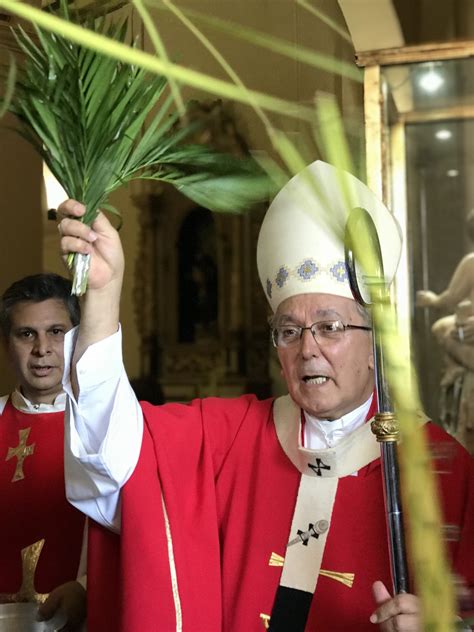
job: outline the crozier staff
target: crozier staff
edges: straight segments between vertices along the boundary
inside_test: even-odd
[[[347,211],[342,190],[352,190],[353,205],[369,210],[380,238],[387,281],[394,276],[399,254],[398,228],[389,212],[361,182],[318,161],[293,178],[275,198],[262,225],[258,247],[258,269],[264,289],[273,311],[272,334],[289,392],[287,397],[260,401],[249,395],[234,400],[210,399],[156,407],[135,401],[121,362],[118,308],[124,261],[118,235],[102,215],[91,229],[68,217],[60,223],[62,251],[91,253],[90,287],[85,298],[81,327],[65,341],[72,368],[64,384],[70,398],[66,460],[69,499],[99,523],[91,527],[89,543],[89,631],[109,630],[178,630],[198,632],[260,632],[266,628],[278,632],[364,632],[378,626],[381,631],[422,631],[418,598],[412,594],[389,596],[390,570],[384,513],[379,448],[366,421],[374,414],[374,369],[369,315],[352,299],[342,245],[321,219],[330,213],[343,230]],[[454,570],[469,582],[473,582],[472,545],[472,463],[464,450],[435,425],[426,424],[431,443],[450,442],[453,461],[438,477],[447,523],[457,525],[458,538],[448,543]],[[60,208],[62,215],[80,217],[85,209],[71,200]],[[311,179],[321,193],[315,200]]]

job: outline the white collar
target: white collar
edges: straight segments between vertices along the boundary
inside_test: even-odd
[[[276,399],[273,408],[273,414],[275,426],[279,442],[289,459],[301,473],[311,477],[324,478],[339,478],[351,475],[380,457],[380,447],[372,431],[370,423],[363,423],[355,430],[345,435],[334,448],[319,448],[312,449],[303,445],[301,433],[302,424],[300,407],[288,395]]]
[[[35,404],[31,402],[21,393],[19,389],[15,389],[11,396],[13,407],[22,412],[33,414],[51,413],[58,412],[62,412],[65,410],[66,402],[66,394],[63,392],[59,393],[52,404],[47,404],[43,403]]]
[[[335,420],[319,419],[304,411],[305,420],[304,435],[304,444],[306,448],[316,450],[331,448],[335,446],[339,441],[362,425],[365,421],[372,402],[373,396],[372,394],[367,401],[352,411],[340,418]]]

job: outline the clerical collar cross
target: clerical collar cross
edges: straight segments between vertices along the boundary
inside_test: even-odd
[[[17,460],[16,468],[13,476],[10,482],[16,482],[25,478],[23,467],[25,459],[33,454],[35,449],[35,443],[27,445],[28,437],[32,428],[30,428],[19,430],[19,444],[16,448],[10,447],[5,461],[11,460],[10,459],[16,456]]]
[[[322,460],[320,458],[316,458],[316,464],[308,463],[308,467],[314,472],[315,472],[317,476],[322,476],[322,470],[331,470],[331,466],[324,464]]]

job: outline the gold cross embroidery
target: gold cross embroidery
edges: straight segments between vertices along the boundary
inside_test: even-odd
[[[262,619],[263,625],[266,630],[268,630],[270,626],[270,615],[267,615],[263,613],[260,613],[260,618]]]
[[[28,438],[31,431],[31,426],[30,428],[19,430],[19,445],[15,448],[10,447],[5,461],[7,461],[14,457],[18,459],[15,471],[11,482],[16,482],[25,478],[23,467],[25,459],[33,454],[35,449],[35,443],[27,445]]]
[[[339,582],[348,587],[348,588],[352,588],[354,581],[355,577],[355,573],[348,573],[338,572],[320,569],[320,575]]]
[[[35,587],[35,575],[38,562],[45,540],[43,539],[21,550],[22,566],[22,583],[18,592],[14,594],[0,594],[0,603],[12,603],[27,602],[40,604],[44,603],[49,595],[37,593]]]
[[[281,556],[274,552],[272,552],[269,562],[269,566],[275,566],[282,567],[284,563],[284,557]]]
[[[345,573],[332,571],[321,569],[320,571],[320,575],[331,579],[339,582],[352,589],[355,577],[355,573]],[[284,557],[281,556],[274,552],[272,552],[271,556],[268,562],[269,566],[275,566],[282,567],[284,564]]]

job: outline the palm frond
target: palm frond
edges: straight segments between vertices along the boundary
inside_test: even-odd
[[[251,28],[248,24],[244,25],[224,19],[186,7],[179,10],[184,15],[221,32],[229,36],[262,48],[327,72],[346,77],[357,82],[363,82],[363,72],[351,63],[345,62],[332,56],[304,47],[300,44],[296,46],[290,41],[270,35],[268,33]],[[172,6],[170,0],[164,4],[159,0],[149,0],[149,4],[155,9],[168,12]],[[316,12],[319,19],[330,20],[323,12]],[[308,10],[308,3],[301,4]],[[345,40],[348,34],[344,34]]]
[[[9,58],[9,63],[8,72],[5,80],[5,84],[4,97],[0,101],[0,119],[8,111],[11,105],[13,99],[16,81],[17,73],[17,68],[16,63],[14,57],[10,53]]]
[[[142,177],[170,182],[192,199],[214,210],[240,211],[269,195],[269,180],[256,162],[222,156],[202,146],[186,146],[185,142],[196,130],[196,123],[177,126],[177,115],[170,112],[171,103],[167,79],[158,75],[150,75],[143,69],[103,55],[67,40],[56,33],[36,28],[37,42],[33,39],[20,27],[15,35],[26,60],[11,107],[22,123],[22,133],[37,149],[68,195],[83,202],[87,210],[83,220],[90,224],[107,201],[109,194],[124,183]],[[88,28],[122,44],[126,41],[128,25],[126,19],[116,23],[99,18],[87,23]],[[67,2],[60,0],[60,11],[64,20],[69,18]],[[152,113],[151,123],[143,133],[145,123]]]
[[[84,5],[84,2],[76,3],[70,1],[71,9],[76,16],[90,19],[92,17],[99,17],[121,9],[128,4],[129,0],[92,0]],[[60,0],[43,0],[42,4],[43,8],[47,8],[57,11],[60,7]]]
[[[57,33],[71,41],[105,55],[126,63],[134,64],[152,73],[161,74],[167,77],[175,79],[184,84],[226,99],[232,99],[238,102],[254,106],[255,104],[271,112],[276,112],[285,117],[295,118],[305,121],[314,122],[313,108],[255,90],[244,91],[233,83],[219,79],[178,64],[167,62],[154,55],[108,38],[102,34],[89,29],[38,9],[19,0],[0,0],[0,7],[4,8],[13,14],[28,20],[46,30]]]

